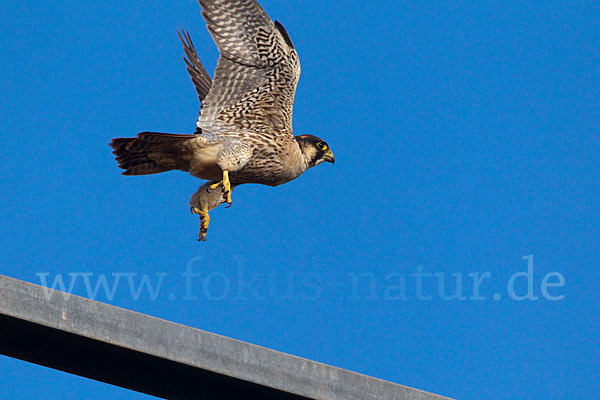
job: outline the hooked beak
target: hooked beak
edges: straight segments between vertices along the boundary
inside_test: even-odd
[[[333,164],[335,164],[335,157],[331,150],[327,150],[327,151],[328,152],[324,153],[323,158],[324,160]]]

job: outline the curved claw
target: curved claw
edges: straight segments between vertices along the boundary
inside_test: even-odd
[[[232,203],[231,197],[232,187],[229,178],[229,173],[226,169],[223,172],[223,177],[222,181],[209,185],[206,189],[207,193],[210,193],[210,191],[216,189],[220,186],[222,187],[223,195],[225,199],[229,206],[225,208],[229,208]]]
[[[224,208],[230,208],[232,204],[232,202],[231,195],[232,191],[231,189],[223,192],[223,198],[227,204],[228,205]]]

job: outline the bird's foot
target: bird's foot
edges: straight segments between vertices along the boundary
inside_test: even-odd
[[[217,189],[221,185],[223,189],[223,194],[229,207],[232,203],[231,195],[232,189],[227,170],[226,170],[224,171],[223,172],[223,180],[214,184],[210,185],[208,189],[211,190]]]
[[[200,217],[200,225],[198,241],[206,241],[206,235],[207,233],[210,220],[208,210],[202,210],[196,207],[191,207],[191,210],[192,214],[198,214]]]

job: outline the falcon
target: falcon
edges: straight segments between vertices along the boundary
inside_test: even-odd
[[[123,175],[142,175],[159,173],[171,170],[180,170],[207,181],[190,198],[191,213],[200,215],[199,241],[205,241],[210,219],[209,211],[224,203],[232,205],[232,191],[239,185],[249,183],[277,186],[295,179],[309,169],[324,162],[335,163],[335,157],[325,141],[311,134],[294,136],[292,126],[292,112],[295,93],[300,74],[299,58],[288,33],[278,21],[273,22],[255,0],[199,0],[207,28],[220,52],[213,80],[199,59],[189,34],[185,32],[178,33],[185,52],[184,60],[201,103],[200,114],[193,134],[174,134],[154,132],[141,132],[134,138],[115,138],[110,143],[120,168],[124,169]]]

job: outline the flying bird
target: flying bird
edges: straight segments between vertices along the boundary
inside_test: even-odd
[[[255,0],[199,0],[207,27],[220,52],[213,80],[202,64],[187,32],[178,33],[185,52],[184,60],[201,103],[200,114],[193,134],[174,134],[154,132],[141,132],[134,138],[115,138],[110,143],[120,168],[124,169],[123,175],[145,175],[180,169],[206,181],[190,198],[191,213],[200,215],[199,241],[205,241],[210,219],[209,211],[224,203],[232,204],[232,190],[239,185],[249,183],[277,186],[293,180],[309,169],[324,162],[335,163],[335,157],[325,141],[311,134],[294,136],[292,126],[292,112],[295,93],[300,74],[299,58],[288,33],[278,21],[273,22]]]

